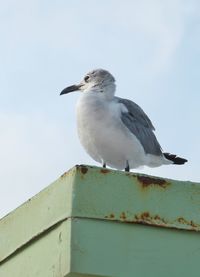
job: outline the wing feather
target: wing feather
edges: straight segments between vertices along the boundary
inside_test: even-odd
[[[125,106],[126,108],[121,114],[121,119],[122,121],[131,132],[135,135],[142,145],[144,149],[145,153],[159,156],[162,155],[162,150],[160,145],[156,138],[156,137],[153,131],[155,130],[155,129],[151,121],[145,113],[137,104],[132,101],[129,100],[116,97],[117,101]]]

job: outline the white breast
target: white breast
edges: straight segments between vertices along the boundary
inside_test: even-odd
[[[77,120],[78,134],[81,142],[89,155],[95,160],[100,163],[105,162],[110,166],[119,169],[124,169],[126,166],[126,161],[129,160],[130,167],[134,168],[144,164],[144,156],[145,156],[143,148],[135,136],[131,134],[121,121],[120,117],[122,106],[114,101],[107,101],[95,93],[83,93],[80,98],[77,104]]]
[[[98,162],[101,162],[101,158],[98,153],[96,146],[96,141],[98,136],[101,131],[101,126],[100,128],[101,120],[102,115],[103,117],[103,112],[102,103],[101,103],[94,97],[90,96],[87,94],[83,95],[82,94],[78,101],[76,109],[77,119],[77,127],[79,138],[82,144],[88,153],[92,158]]]

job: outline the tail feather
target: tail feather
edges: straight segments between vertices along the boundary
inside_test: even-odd
[[[162,154],[166,157],[165,158],[173,162],[173,164],[177,164],[180,165],[186,163],[187,161],[186,159],[176,156],[178,155],[168,153],[164,153]]]

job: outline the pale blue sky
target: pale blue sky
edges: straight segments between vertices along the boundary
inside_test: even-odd
[[[149,116],[156,128],[156,134],[165,152],[175,153],[189,160],[188,164],[181,166],[165,166],[155,169],[145,168],[139,172],[176,179],[200,181],[199,167],[200,163],[200,130],[199,126],[200,114],[200,86],[199,82],[200,62],[200,2],[192,0],[188,1],[180,0],[125,1],[107,0],[95,1],[91,0],[71,1],[8,0],[1,3],[0,16],[0,30],[1,36],[0,51],[1,55],[0,70],[0,126],[1,130],[0,143],[0,181],[0,216],[4,215],[48,185],[75,164],[85,164],[98,165],[85,152],[80,144],[76,133],[75,104],[79,95],[75,93],[64,97],[59,97],[59,92],[65,87],[79,81],[87,71],[100,67],[111,71],[117,81],[117,96],[130,98],[141,106]]]

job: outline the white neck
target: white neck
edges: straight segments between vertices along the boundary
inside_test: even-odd
[[[113,82],[112,84],[104,84],[104,86],[99,86],[95,85],[89,88],[85,89],[82,93],[82,95],[89,96],[87,97],[93,96],[100,99],[112,100],[114,96],[115,92],[116,86]]]

